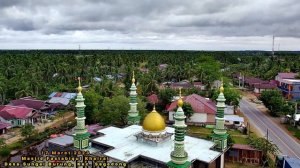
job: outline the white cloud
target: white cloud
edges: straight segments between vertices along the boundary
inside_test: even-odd
[[[192,0],[183,1],[179,0],[166,0],[162,1],[156,0],[103,0],[99,1],[93,0],[68,0],[64,1],[54,0],[50,1],[30,0],[26,1],[2,0],[0,5],[0,49],[27,49],[36,48],[46,49],[77,48],[80,43],[82,48],[91,49],[164,49],[220,50],[271,50],[272,35],[277,36],[275,44],[280,44],[281,50],[299,50],[300,34],[298,30],[300,23],[300,2],[293,0],[264,0],[230,0],[226,1]]]

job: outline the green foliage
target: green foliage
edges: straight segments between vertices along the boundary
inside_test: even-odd
[[[34,126],[31,124],[25,124],[21,129],[21,135],[26,138],[28,138],[33,135],[34,131]]]
[[[161,102],[160,102],[163,107],[167,106],[166,105],[171,103],[172,99],[173,96],[177,95],[176,91],[172,89],[168,88],[164,88],[166,89],[161,90],[158,95],[158,97]]]
[[[241,97],[240,93],[235,89],[226,84],[224,86],[224,96],[226,100],[225,102],[227,105],[231,105],[235,106],[235,107],[239,105],[239,100],[240,102]],[[220,91],[219,93],[219,89],[217,90],[213,90],[212,97],[212,99],[216,100],[218,98]]]
[[[19,149],[21,149],[23,146],[21,142],[17,142],[7,145],[8,148],[12,150]]]
[[[91,124],[96,122],[99,119],[100,111],[99,109],[102,102],[102,98],[99,93],[95,92],[95,90],[91,89],[86,92],[83,93],[83,95],[85,99],[85,103],[86,107],[85,108],[85,112],[86,120],[87,124]]]
[[[232,138],[230,134],[229,133],[227,140],[228,146],[231,146],[236,143],[234,139]]]
[[[0,156],[2,157],[6,157],[10,155],[11,150],[7,147],[2,147],[4,148],[0,148]]]
[[[0,148],[4,147],[6,145],[5,140],[4,138],[0,138]]]
[[[253,146],[255,148],[263,151],[263,154],[266,158],[267,154],[273,154],[271,155],[276,156],[279,152],[279,150],[277,146],[271,142],[266,139],[261,137],[257,138],[250,137],[249,140],[249,145]]]
[[[290,131],[296,138],[300,140],[300,130],[295,127],[294,127],[290,125],[287,126],[288,131]]]
[[[277,116],[289,114],[293,114],[293,105],[290,103],[285,101],[280,92],[281,91],[275,90],[266,90],[268,91],[263,91],[261,94],[260,99],[269,110],[271,115],[273,116]]]
[[[260,77],[264,79],[273,79],[277,73],[286,71],[296,72],[300,72],[300,66],[298,62],[300,61],[299,52],[276,52],[277,58],[270,58],[268,52],[258,51],[240,51],[236,52],[232,51],[225,52],[217,51],[144,51],[96,50],[87,50],[83,51],[63,50],[26,51],[22,50],[18,51],[8,51],[2,50],[0,53],[0,103],[4,104],[15,98],[29,95],[44,99],[47,95],[53,91],[63,91],[74,92],[77,86],[76,77],[81,76],[83,80],[83,84],[99,85],[99,92],[102,97],[110,97],[121,94],[124,90],[118,88],[114,83],[119,82],[123,82],[127,91],[131,84],[131,76],[132,70],[136,70],[137,83],[139,83],[141,90],[141,94],[145,96],[152,91],[156,92],[158,83],[172,80],[177,81],[185,79],[192,81],[194,77],[208,85],[208,90],[215,79],[220,79],[221,74],[220,69],[226,70],[221,73],[229,77],[233,73],[240,72],[246,75]],[[126,73],[125,80],[113,80],[105,79],[105,75],[115,75],[119,73]],[[168,63],[168,67],[164,70],[158,70],[158,65]],[[92,78],[97,76],[105,80],[97,84]],[[149,73],[143,73],[137,69],[142,67],[149,68]]]
[[[188,119],[194,114],[194,112],[191,105],[188,103],[184,102],[183,106],[182,107],[183,110],[187,120]]]
[[[220,79],[221,75],[220,68],[220,63],[217,61],[211,56],[207,56],[205,57],[201,57],[197,59],[196,70],[195,69],[198,78],[201,81],[205,84],[207,84],[209,90],[211,87],[211,85],[213,81]]]
[[[100,109],[99,119],[100,123],[105,124],[103,125],[115,124],[113,125],[123,126],[127,124],[127,120],[128,112],[130,109],[129,103],[129,99],[126,97],[122,95],[118,95],[120,96],[117,96],[110,98],[105,97],[103,101],[103,103]],[[145,102],[142,101],[138,99],[138,107],[139,114],[142,118],[144,117],[146,113],[145,106],[146,106]]]

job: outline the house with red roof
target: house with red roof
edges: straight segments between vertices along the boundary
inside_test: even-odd
[[[50,105],[45,102],[46,101],[36,99],[31,97],[24,97],[19,99],[13,100],[10,102],[10,105],[15,106],[23,106],[34,109],[35,110],[38,112],[48,112],[50,109]]]
[[[257,83],[259,84],[254,84],[254,93],[258,93],[259,94],[263,91],[268,90],[272,90],[277,88],[277,85],[273,83]]]
[[[216,106],[212,101],[201,96],[196,94],[193,94],[185,97],[183,97],[183,101],[186,103],[190,104],[194,112],[194,114],[189,118],[187,118],[187,123],[190,124],[200,124],[211,125],[215,123]],[[177,102],[178,100],[174,101],[173,101],[167,109],[167,110],[169,113],[169,121],[174,121],[173,117],[175,112],[177,109]]]
[[[9,124],[9,127],[15,127],[24,125],[28,123],[33,124],[34,124],[34,120],[33,115],[36,113],[34,109],[22,106],[0,105],[0,122],[2,122],[6,124]]]

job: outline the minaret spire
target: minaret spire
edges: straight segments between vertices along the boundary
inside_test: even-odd
[[[133,70],[132,75],[132,84],[130,88],[130,109],[128,113],[128,123],[129,125],[134,124],[139,124],[140,122],[140,118],[139,113],[137,109],[137,94],[136,90],[137,90],[135,83],[135,75]]]
[[[85,105],[84,102],[85,99],[84,99],[82,94],[81,79],[82,78],[78,77],[78,87],[77,89],[78,91],[76,99],[76,113],[77,117],[75,119],[77,120],[77,124],[75,128],[75,134],[73,138],[74,147],[78,149],[83,149],[89,147],[89,137],[90,135],[85,127],[85,120],[86,118],[84,112]]]
[[[179,93],[178,108],[174,115],[175,123],[173,126],[174,126],[175,130],[175,138],[174,142],[175,144],[174,149],[171,153],[170,155],[171,157],[171,162],[170,160],[167,164],[169,168],[186,168],[190,167],[191,163],[188,160],[188,153],[185,151],[184,146],[184,140],[186,129],[185,119],[186,117],[182,108],[183,104],[183,101],[181,95],[181,89],[179,89]]]
[[[228,136],[227,131],[224,126],[225,121],[224,116],[225,102],[226,100],[224,96],[224,93],[223,80],[220,87],[220,92],[218,97],[217,100],[217,111],[215,119],[216,123],[215,128],[213,131],[212,139],[215,143],[216,144],[216,148],[223,151],[227,148],[227,138]]]

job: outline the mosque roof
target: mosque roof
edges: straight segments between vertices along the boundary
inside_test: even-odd
[[[106,152],[103,154],[109,157],[116,159],[120,161],[129,162],[135,159],[140,156],[146,157],[162,163],[166,163],[171,160],[170,154],[174,147],[174,134],[171,139],[157,144],[157,146],[152,145],[144,142],[140,142],[136,140],[135,134],[139,133],[142,129],[142,127],[137,125],[132,125],[125,128],[109,127],[100,130],[97,132],[104,134],[103,136],[91,140],[97,143],[112,147],[113,149]],[[221,153],[217,151],[211,149],[215,144],[211,141],[196,138],[188,136],[185,136],[185,149],[188,154],[188,160],[190,161],[199,160],[203,162],[209,163],[215,160]],[[174,133],[174,128],[166,127],[166,132]]]

